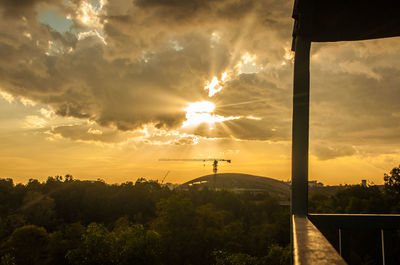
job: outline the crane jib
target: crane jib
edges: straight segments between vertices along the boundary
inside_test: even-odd
[[[203,158],[185,159],[179,159],[171,158],[173,159],[167,158],[162,158],[158,160],[161,161],[185,161],[183,162],[192,161],[200,161],[205,162],[212,161],[213,163],[213,173],[216,174],[217,174],[218,166],[218,162],[224,162],[231,163],[231,159],[210,158]]]

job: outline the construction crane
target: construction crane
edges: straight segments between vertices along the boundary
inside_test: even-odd
[[[159,161],[200,161],[204,162],[213,161],[213,173],[216,174],[217,174],[218,166],[218,162],[224,161],[230,163],[231,163],[231,160],[229,159],[219,159],[207,158],[205,159],[159,159]]]
[[[169,171],[168,171],[163,178],[161,182],[161,184],[163,184],[165,179],[166,179],[167,175],[171,172]]]
[[[214,176],[213,180],[214,184],[214,190],[216,190],[216,178],[218,167],[218,162],[226,162],[231,163],[231,160],[229,159],[221,159],[211,158],[208,158],[204,159],[159,159],[159,161],[200,161],[205,162],[212,161],[213,163],[213,170]]]

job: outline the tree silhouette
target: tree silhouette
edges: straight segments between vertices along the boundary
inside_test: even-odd
[[[47,232],[44,228],[33,225],[28,225],[16,229],[12,234],[6,244],[7,248],[9,249],[8,253],[10,253],[15,259],[15,263],[18,265],[29,265],[44,264],[48,257],[47,249],[49,240],[49,237]]]
[[[389,174],[384,173],[385,188],[389,191],[393,192],[397,194],[400,194],[400,164],[398,167],[394,167],[390,172]]]

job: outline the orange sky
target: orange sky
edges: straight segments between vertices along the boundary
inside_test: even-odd
[[[167,181],[181,183],[199,176],[212,173],[211,163],[193,162],[159,162],[158,158],[219,158],[232,159],[232,164],[220,163],[219,172],[238,172],[266,176],[286,181],[290,179],[292,82],[293,55],[290,51],[292,23],[291,14],[292,2],[270,1],[197,1],[195,6],[186,1],[78,1],[74,2],[41,0],[19,6],[12,1],[0,2],[1,59],[0,67],[0,177],[12,177],[17,182],[26,182],[30,177],[44,180],[49,176],[70,174],[79,179],[103,179],[111,183],[135,180],[139,177],[159,180],[170,170]],[[400,94],[400,38],[347,43],[312,44],[311,61],[310,179],[316,179],[326,184],[357,183],[364,179],[377,184],[383,184],[383,174],[400,163],[400,105],[398,101]]]

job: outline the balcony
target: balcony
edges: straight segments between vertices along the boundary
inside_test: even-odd
[[[306,216],[296,215],[292,215],[292,220],[293,260],[293,264],[347,264],[344,260],[348,258],[348,241],[349,239],[348,234],[351,229],[380,229],[380,237],[382,257],[382,265],[396,264],[392,261],[393,254],[392,247],[393,245],[392,240],[394,231],[400,228],[400,215],[364,214],[309,214]],[[337,230],[337,245],[338,253],[318,229],[328,228]]]
[[[400,18],[395,10],[400,10],[400,3],[394,0],[372,1],[347,1],[343,0],[331,1],[325,1],[323,5],[317,1],[295,0],[293,15],[295,20],[292,49],[295,53],[293,92],[292,159],[292,195],[291,199],[293,264],[321,265],[328,264],[347,264],[345,260],[348,252],[348,231],[354,229],[379,229],[383,265],[394,264],[392,258],[392,239],[393,231],[400,228],[400,215],[358,214],[308,214],[308,157],[309,135],[309,103],[310,79],[309,74],[311,42],[353,41],[400,36]],[[320,231],[321,228],[328,228],[337,230],[337,252]]]

